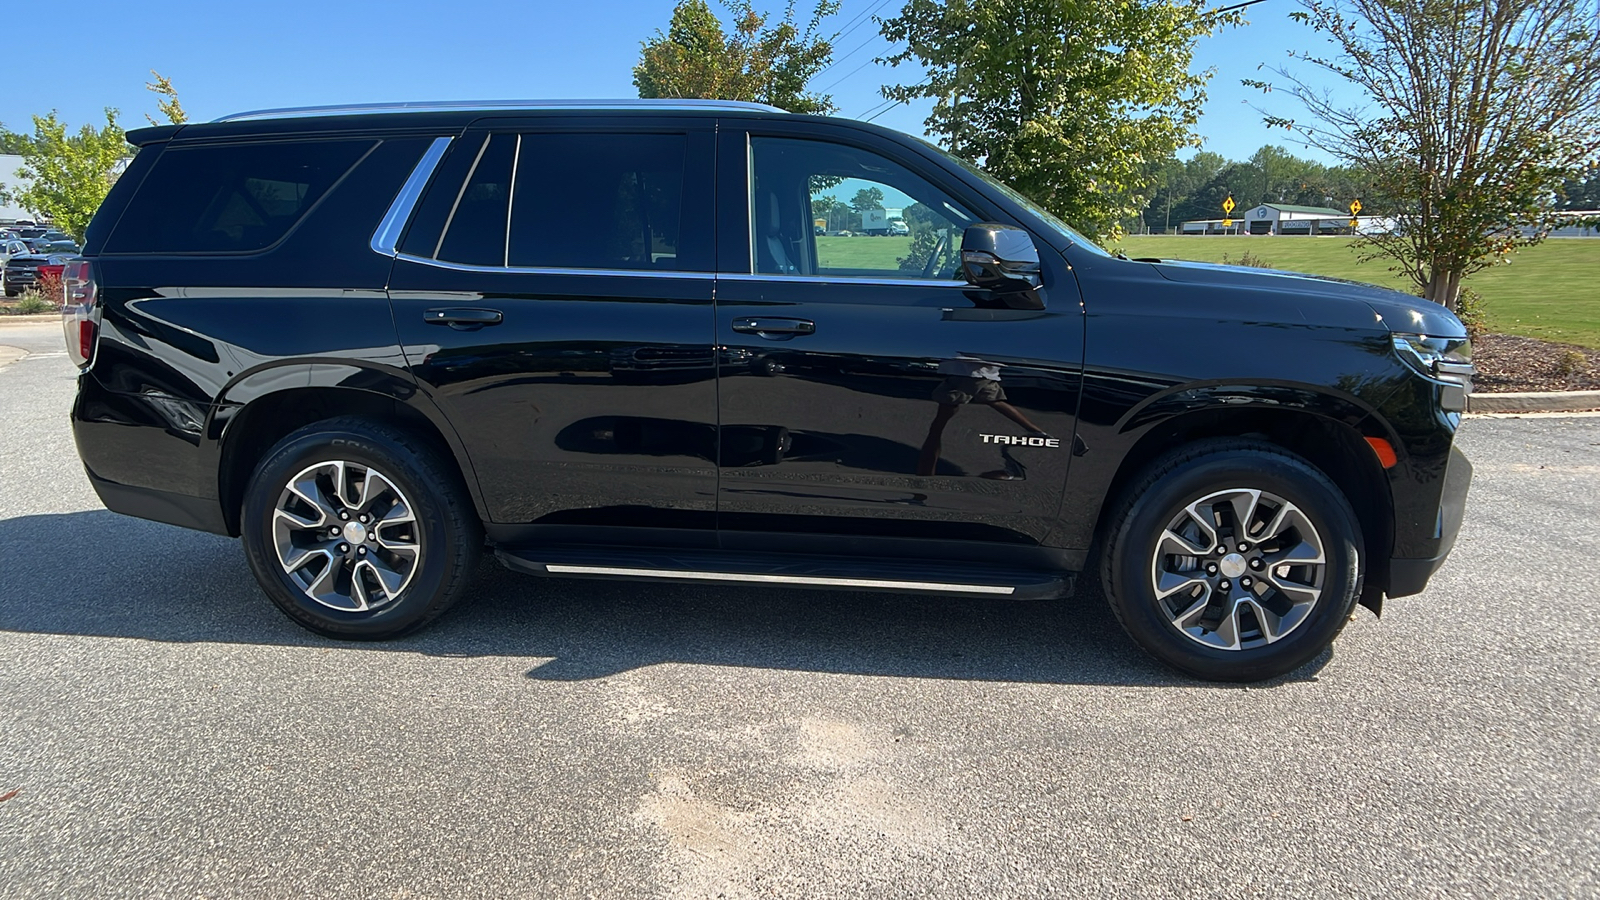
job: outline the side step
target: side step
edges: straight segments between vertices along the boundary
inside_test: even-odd
[[[1069,573],[996,567],[979,564],[897,559],[760,554],[678,548],[645,548],[548,545],[531,548],[497,548],[496,556],[508,569],[532,575],[703,583],[734,582],[817,589],[922,592],[946,595],[1035,600],[1055,599],[1071,595],[1074,577]]]

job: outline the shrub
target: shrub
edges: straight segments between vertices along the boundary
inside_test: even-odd
[[[1569,378],[1589,373],[1589,360],[1583,352],[1575,349],[1569,349],[1564,351],[1557,361],[1555,371],[1557,375]]]
[[[1467,288],[1462,288],[1459,295],[1455,312],[1466,328],[1469,338],[1476,340],[1488,332],[1487,316],[1483,299],[1477,292]]]
[[[15,313],[21,315],[27,315],[54,312],[58,309],[57,305],[51,302],[37,292],[30,290],[22,295],[14,309]]]
[[[1255,255],[1249,250],[1245,250],[1237,262],[1231,260],[1229,254],[1224,253],[1222,257],[1222,264],[1227,265],[1234,265],[1248,267],[1271,268],[1271,265],[1260,257]]]
[[[33,291],[46,301],[55,307],[59,307],[64,302],[64,284],[61,276],[47,273],[40,273]]]

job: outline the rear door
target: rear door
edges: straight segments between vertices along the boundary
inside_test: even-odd
[[[803,534],[1037,544],[1054,526],[1071,451],[1083,344],[1081,305],[1065,261],[1039,241],[1045,263],[1046,309],[1007,309],[959,279],[958,249],[964,227],[998,215],[920,156],[869,134],[771,122],[723,121],[719,172],[719,277],[717,303],[722,441],[719,523],[725,544],[791,545]]]
[[[505,524],[670,529],[688,543],[714,540],[716,391],[712,336],[713,247],[712,174],[713,121],[569,116],[484,122],[455,141],[406,232],[390,283],[394,314],[411,372],[447,415],[467,450],[493,522]]]

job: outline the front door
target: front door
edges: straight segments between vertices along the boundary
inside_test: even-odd
[[[712,123],[566,117],[556,122],[536,119],[495,122],[467,131],[444,160],[405,236],[391,279],[391,302],[410,369],[421,388],[431,394],[463,441],[493,523],[559,526],[550,532],[574,540],[573,527],[674,529],[690,543],[715,539],[716,389],[712,335]]]
[[[964,227],[993,218],[979,198],[939,187],[929,162],[896,155],[892,145],[856,145],[816,140],[775,127],[722,133],[721,158],[749,161],[749,172],[721,172],[721,248],[716,309],[721,427],[719,525],[725,536],[755,532],[781,547],[791,534],[846,535],[1035,544],[1053,528],[1071,454],[1083,340],[1080,303],[1063,261],[1045,246],[1046,309],[1001,308],[960,280],[958,251]]]

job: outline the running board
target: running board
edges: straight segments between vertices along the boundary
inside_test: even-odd
[[[1072,593],[1071,574],[938,561],[761,554],[677,548],[663,549],[557,546],[513,550],[498,548],[495,555],[505,567],[523,573],[544,576],[706,583],[725,582],[833,590],[874,590],[1031,600],[1061,598]]]

